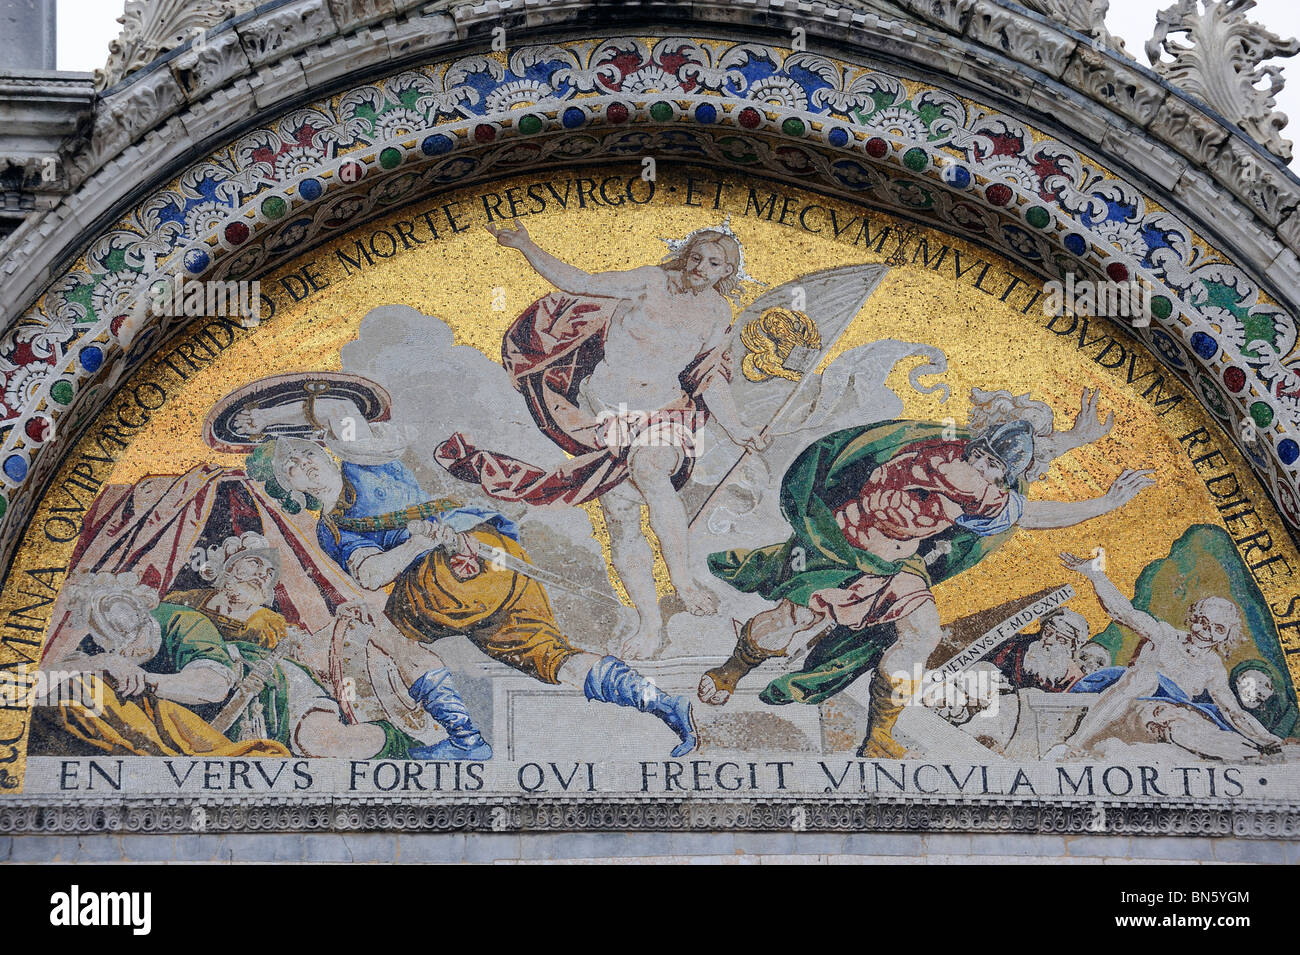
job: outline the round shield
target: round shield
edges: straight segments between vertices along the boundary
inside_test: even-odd
[[[311,398],[347,399],[353,402],[367,421],[387,421],[390,415],[391,397],[382,386],[362,376],[338,372],[319,371],[282,374],[259,379],[233,392],[214,404],[204,421],[203,436],[206,443],[217,451],[233,453],[249,452],[263,440],[282,436],[311,437],[315,429],[307,423],[269,425],[262,433],[249,433],[235,421],[242,412],[254,409],[273,409]]]

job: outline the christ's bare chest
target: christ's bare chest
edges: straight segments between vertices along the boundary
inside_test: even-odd
[[[675,295],[664,290],[649,290],[645,295],[633,300],[611,323],[607,338],[606,351],[618,351],[625,348],[648,360],[672,360],[675,365],[682,357],[689,361],[703,348],[711,334],[712,316],[706,304],[691,294]]]

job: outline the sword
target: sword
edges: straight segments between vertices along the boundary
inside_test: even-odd
[[[569,593],[622,609],[624,605],[614,597],[583,586],[514,556],[503,550],[477,541],[475,545],[480,554],[488,557],[489,565],[496,569],[506,569]]]
[[[278,641],[276,645],[266,657],[249,665],[249,672],[236,688],[226,704],[210,724],[224,735],[242,715],[249,704],[274,677],[274,667],[284,660],[295,644],[296,638],[292,635],[287,635]]]

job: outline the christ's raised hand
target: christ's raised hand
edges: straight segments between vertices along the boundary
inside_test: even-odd
[[[524,226],[515,220],[508,229],[503,225],[495,225],[491,223],[485,223],[485,227],[494,237],[500,245],[510,248],[521,250],[527,246],[531,241],[529,234]]]

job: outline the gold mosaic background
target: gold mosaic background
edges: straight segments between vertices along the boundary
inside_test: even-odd
[[[1268,510],[1266,494],[1193,396],[1166,376],[1165,393],[1186,396],[1174,411],[1161,417],[1118,370],[1104,370],[1075,348],[1074,338],[1048,332],[1040,307],[1020,312],[1039,283],[1016,266],[966,242],[906,224],[934,248],[946,243],[967,259],[990,262],[1004,288],[1009,275],[1025,283],[1006,304],[944,270],[905,265],[892,270],[838,343],[834,353],[884,337],[939,345],[948,355],[950,400],[914,393],[907,385],[908,362],[900,365],[889,380],[910,418],[965,421],[970,387],[1029,392],[1055,409],[1060,427],[1073,422],[1083,388],[1102,388],[1101,413],[1115,412],[1116,426],[1107,439],[1064,456],[1030,492],[1031,499],[1079,500],[1099,496],[1125,467],[1155,468],[1159,483],[1122,511],[1074,528],[1017,534],[996,553],[935,592],[943,619],[963,616],[1050,585],[1072,582],[1081,593],[1072,603],[1098,632],[1107,622],[1089,589],[1059,564],[1060,551],[1089,554],[1099,545],[1107,548],[1107,574],[1128,594],[1145,564],[1167,555],[1172,544],[1191,523],[1223,524],[1176,436],[1206,426],[1260,511]],[[166,371],[169,402],[121,455],[110,480],[128,484],[148,474],[180,474],[203,461],[239,467],[242,456],[216,454],[201,441],[201,423],[213,402],[256,378],[280,372],[340,368],[339,348],[355,338],[362,318],[378,305],[401,304],[442,318],[455,329],[457,343],[471,345],[498,361],[502,333],[528,303],[551,289],[514,250],[500,247],[486,229],[478,194],[566,176],[554,171],[470,188],[400,211],[303,255],[302,259],[262,279],[263,291],[277,299],[275,316],[241,337],[213,364],[193,375],[183,387]],[[587,271],[629,268],[659,261],[666,249],[660,240],[720,222],[727,213],[744,246],[748,272],[773,287],[822,268],[883,261],[896,249],[894,238],[879,252],[851,243],[855,228],[837,240],[744,214],[746,192],[755,180],[726,177],[721,210],[686,207],[684,170],[660,163],[658,189],[650,205],[546,211],[523,220],[537,244]],[[379,260],[363,273],[347,276],[333,252],[398,219],[413,219],[450,201],[463,200],[467,230]],[[15,584],[24,568],[66,566],[73,544],[53,545],[32,531],[17,553],[0,605],[4,611],[18,605]],[[276,280],[309,264],[331,284],[300,303],[290,302]],[[835,210],[843,222],[865,210],[774,183],[770,189]],[[1294,567],[1300,559],[1280,519],[1269,512],[1264,524]],[[131,385],[162,374],[161,358],[144,363]],[[1292,585],[1262,586],[1270,604],[1285,603]],[[873,239],[887,225],[899,225],[883,214],[871,213]],[[639,165],[596,170],[597,175],[637,175]],[[1133,350],[1143,347],[1107,323],[1104,330]],[[119,394],[99,421],[107,421],[130,400]],[[52,504],[47,497],[31,526],[39,529]],[[492,310],[496,287],[505,289],[506,308]],[[773,528],[773,540],[785,536],[786,528]],[[746,302],[763,290],[749,287]],[[68,477],[67,464],[52,486]]]

